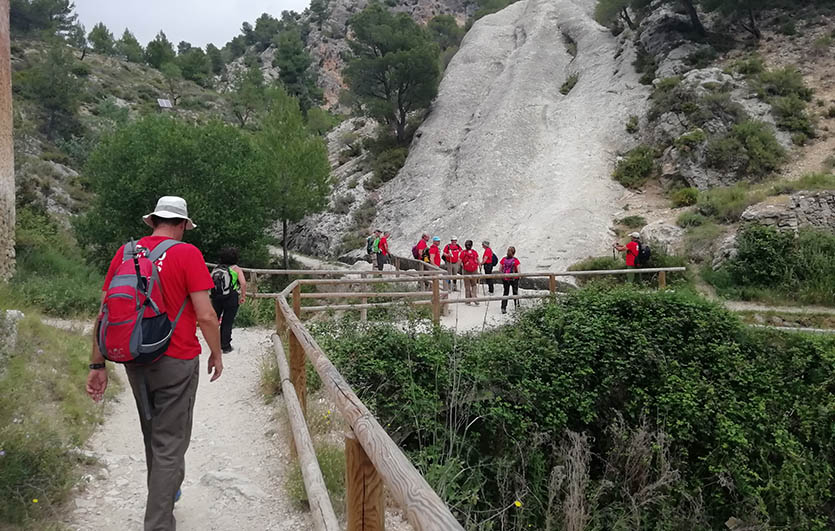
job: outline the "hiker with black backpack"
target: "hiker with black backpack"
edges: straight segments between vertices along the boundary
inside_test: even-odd
[[[221,250],[219,257],[219,264],[213,269],[211,274],[214,285],[211,291],[212,304],[220,322],[220,332],[221,348],[223,353],[228,353],[232,351],[231,338],[234,321],[240,304],[245,303],[246,293],[246,281],[244,273],[237,264],[238,258],[238,250],[233,247],[227,247]]]
[[[506,256],[502,258],[499,263],[501,272],[507,275],[502,279],[503,287],[503,297],[508,297],[512,289],[513,296],[518,296],[520,278],[509,276],[511,274],[520,272],[520,261],[515,257],[516,251],[514,246],[508,247]],[[508,299],[504,298],[501,303],[501,313],[506,315],[507,311]],[[519,309],[519,299],[513,299],[515,309]]]
[[[105,360],[124,364],[139,414],[145,449],[148,490],[144,520],[144,530],[174,531],[176,525],[173,511],[185,473],[185,456],[191,437],[194,404],[199,377],[198,357],[202,349],[195,332],[198,324],[210,352],[207,367],[211,381],[217,380],[223,372],[218,323],[209,295],[213,283],[202,254],[195,246],[181,242],[185,232],[196,227],[188,215],[186,200],[179,197],[166,196],[159,199],[155,211],[143,217],[143,221],[154,229],[152,235],[122,245],[112,260],[105,278],[100,312],[96,320],[90,367],[86,385],[87,394],[96,402],[102,400],[109,381]],[[120,528],[127,528],[127,522],[123,522]]]
[[[625,252],[625,261],[626,269],[636,269],[648,263],[651,255],[651,253],[649,245],[642,244],[640,233],[634,232],[630,234],[630,242],[625,245],[619,245],[616,241],[613,245],[613,249],[619,252]],[[631,283],[634,282],[634,273],[631,272],[627,274],[627,281]]]
[[[485,274],[492,274],[493,268],[499,264],[498,256],[493,252],[490,246],[490,242],[485,239],[482,243],[483,253],[481,263]],[[494,282],[492,278],[487,278],[486,282],[489,294],[494,294]]]

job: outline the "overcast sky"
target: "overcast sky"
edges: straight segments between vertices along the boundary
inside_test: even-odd
[[[126,27],[132,31],[143,46],[153,39],[158,31],[162,29],[174,45],[183,40],[202,47],[211,42],[220,47],[239,33],[242,22],[247,21],[253,23],[260,14],[266,12],[278,18],[282,10],[302,11],[310,4],[308,0],[122,0],[74,0],[79,19],[88,31],[98,22],[104,22],[118,39]]]

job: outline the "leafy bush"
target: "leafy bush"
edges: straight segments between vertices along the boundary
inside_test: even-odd
[[[787,299],[814,304],[835,304],[835,236],[832,232],[807,229],[801,230],[797,236],[790,232],[780,232],[773,228],[754,224],[746,227],[738,235],[738,253],[725,267],[730,282],[717,286],[726,292],[747,297],[758,296],[756,289],[766,297]]]
[[[736,222],[747,207],[757,202],[760,198],[757,194],[750,193],[746,187],[739,185],[729,187],[715,188],[700,194],[697,204],[698,211],[702,214],[715,219],[721,222],[730,223]]]
[[[835,175],[828,173],[814,173],[803,175],[800,179],[792,181],[785,181],[774,185],[771,190],[771,195],[790,194],[800,191],[835,190]]]
[[[786,21],[779,27],[779,32],[787,36],[793,36],[797,35],[797,31],[796,26],[794,21]]]
[[[579,73],[573,73],[567,77],[566,81],[561,85],[560,92],[561,94],[565,95],[569,94],[576,85],[579,79]]]
[[[689,55],[685,60],[687,65],[695,69],[699,69],[707,67],[714,63],[718,56],[718,52],[712,47],[709,46],[700,48],[695,52]]]
[[[699,193],[698,189],[691,187],[677,189],[672,195],[672,201],[674,206],[677,207],[691,206],[697,203],[699,197]]]
[[[621,218],[618,223],[630,229],[641,228],[646,225],[646,220],[644,217],[636,215],[632,215]]]
[[[757,177],[763,177],[779,169],[785,158],[785,151],[776,139],[774,132],[766,123],[749,120],[734,126],[728,134],[712,138],[708,143],[706,151],[706,161],[712,168]]]
[[[559,509],[549,504],[549,494],[560,496],[567,483],[553,483],[577,465],[554,447],[570,431],[586,436],[589,462],[573,469],[588,481],[577,488],[574,499],[585,505],[593,529],[612,529],[612,522],[627,520],[626,529],[720,529],[731,516],[752,523],[812,529],[825,528],[834,494],[830,404],[835,400],[831,386],[833,339],[751,330],[719,306],[683,293],[644,293],[629,289],[604,290],[589,288],[522,314],[514,324],[476,337],[458,335],[440,328],[424,334],[391,326],[358,327],[354,321],[318,326],[313,333],[345,378],[454,511],[465,528],[487,528],[491,515],[502,513],[507,529],[545,529]],[[665,425],[667,458],[636,459],[633,469],[654,475],[662,460],[675,471],[666,487],[658,485],[653,503],[629,506],[646,482],[635,475],[611,485],[606,474],[628,450],[629,440],[614,435],[613,425],[641,426],[648,417]],[[705,504],[689,515],[687,499]]]
[[[319,107],[312,107],[307,111],[306,118],[307,126],[310,131],[316,135],[323,136],[342,121],[342,117],[333,114]]]
[[[691,150],[705,142],[707,139],[706,133],[700,128],[684,134],[675,140],[675,146],[681,149]]]
[[[630,115],[626,123],[626,131],[631,134],[636,134],[639,130],[639,117],[636,115]]]
[[[647,146],[640,146],[626,153],[626,156],[617,163],[613,176],[622,185],[629,188],[637,188],[644,184],[651,176],[655,168],[655,154],[653,149]]]
[[[751,55],[745,58],[736,60],[732,65],[733,70],[741,74],[748,76],[760,74],[766,70],[765,63],[760,55]]]
[[[334,205],[331,212],[342,215],[349,214],[351,205],[355,202],[355,197],[351,194],[346,194],[340,195],[333,199]]]
[[[678,226],[685,228],[694,227],[703,225],[708,222],[708,218],[701,214],[697,212],[692,212],[688,211],[683,213],[679,215],[676,222]]]
[[[387,182],[394,178],[403,166],[408,155],[408,149],[403,147],[399,147],[386,150],[376,155],[372,164],[375,178],[383,182]]]
[[[791,96],[795,96],[804,101],[812,101],[813,90],[807,86],[800,71],[794,67],[790,66],[784,68],[762,72],[755,77],[755,85],[759,96],[764,99],[779,96],[786,97]]]
[[[813,124],[806,110],[807,104],[796,95],[786,96],[773,98],[771,102],[772,107],[772,111],[776,118],[777,127],[795,133],[800,133],[806,137],[813,137],[815,133]]]

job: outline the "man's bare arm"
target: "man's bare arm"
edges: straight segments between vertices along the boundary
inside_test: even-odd
[[[210,354],[207,368],[209,374],[212,374],[210,381],[215,381],[220,377],[223,370],[223,366],[221,354],[219,325],[217,315],[213,309],[208,290],[206,291],[191,292],[190,296],[195,310],[197,321],[203,336],[210,350]]]
[[[91,369],[88,374],[86,386],[86,390],[88,394],[96,403],[102,399],[107,387],[108,381],[107,369]],[[105,359],[99,349],[96,331],[97,333],[98,316],[93,324],[92,341],[92,346],[90,363],[104,363]],[[100,312],[103,306],[106,293],[102,293]]]

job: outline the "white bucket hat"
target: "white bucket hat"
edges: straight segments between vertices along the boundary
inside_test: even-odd
[[[637,232],[633,232],[629,234],[630,237],[634,239],[640,239],[640,233]]]
[[[190,230],[197,227],[188,216],[187,204],[184,198],[173,196],[164,196],[159,198],[154,211],[142,217],[143,221],[149,226],[153,227],[151,216],[156,216],[162,218],[171,219],[178,218],[187,220],[186,230]]]

